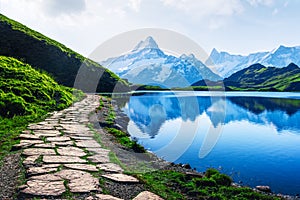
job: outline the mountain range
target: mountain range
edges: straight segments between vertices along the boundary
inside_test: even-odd
[[[110,58],[104,61],[100,62],[100,64],[108,68],[120,76],[121,78],[126,79],[130,82],[136,84],[157,85],[163,87],[186,87],[197,81],[204,79],[209,79],[215,81],[223,79],[216,74],[192,54],[188,55],[183,54],[179,58],[172,55],[167,55],[161,50],[159,48],[157,44],[152,37],[148,36],[144,41],[139,42],[133,50],[127,54],[122,55],[118,57]]]
[[[269,85],[267,82],[272,75],[277,72],[277,69],[284,68],[290,64],[300,65],[300,47],[289,47],[281,46],[269,52],[261,52],[250,54],[246,56],[238,55],[233,55],[226,52],[219,52],[215,49],[213,49],[208,59],[202,62],[196,58],[193,54],[187,55],[184,54],[178,57],[165,54],[159,47],[153,38],[149,36],[144,41],[140,41],[133,50],[126,54],[108,59],[99,63],[108,68],[123,78],[134,84],[155,85],[171,88],[178,87],[187,87],[191,85],[198,86],[203,86],[203,83],[212,81],[212,85],[217,85],[218,81],[222,80],[233,83],[237,81],[235,73],[242,76],[239,72],[255,64],[261,64],[261,67],[273,67],[272,70],[266,70],[267,73],[256,75],[252,73],[253,77],[264,76],[266,82],[264,82],[266,88],[271,88],[279,90],[298,88],[297,84],[293,86],[286,82],[286,86],[273,84],[274,80]],[[262,85],[255,87],[248,85],[234,83],[231,88],[236,86],[257,88]],[[279,77],[275,74],[276,78],[281,78],[285,76]],[[230,78],[233,74],[235,78]],[[283,70],[285,74],[288,71]],[[257,83],[254,79],[252,82]],[[252,78],[247,76],[249,80]],[[260,72],[256,70],[255,73]],[[281,74],[282,71],[278,70]]]
[[[196,90],[198,86],[203,87],[209,86],[211,88],[217,87],[222,88],[228,90],[235,90],[268,91],[300,91],[300,68],[293,63],[292,63],[287,66],[282,68],[270,67],[266,67],[260,64],[254,64],[247,68],[241,70],[226,78],[222,81],[212,82],[214,81],[202,80],[197,82],[192,85]]]
[[[275,67],[280,68],[288,66],[291,62],[299,66],[300,64],[300,46],[290,47],[281,46],[269,52],[263,52],[253,53],[246,56],[238,55],[233,55],[229,53],[225,52],[219,52],[215,49],[213,49],[209,57],[205,62],[206,65],[213,69],[219,75],[224,78],[226,78],[233,74],[254,64],[258,63],[268,67]]]

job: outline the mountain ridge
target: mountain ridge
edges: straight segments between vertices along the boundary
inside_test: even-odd
[[[295,63],[291,63],[287,66],[282,68],[270,67],[266,67],[263,65],[257,63],[252,65],[233,74],[230,77],[226,78],[222,81],[217,82],[209,81],[200,81],[193,84],[192,86],[197,87],[201,86],[202,87],[213,87],[217,86],[221,89],[227,90],[256,91],[300,91],[300,68]]]
[[[144,40],[139,42],[130,53],[122,55],[118,57],[110,58],[99,63],[105,66],[123,78],[134,84],[158,85],[164,87],[183,87],[191,85],[194,82],[201,79],[206,78],[213,80],[219,80],[222,78],[214,73],[192,54],[187,56],[183,54],[179,57],[165,54],[159,47],[153,38],[150,36]]]
[[[251,53],[247,55],[237,55],[222,51],[218,51],[214,48],[211,52],[210,56],[204,63],[208,66],[214,69],[221,77],[226,78],[238,71],[248,67],[256,63],[259,63],[266,66],[270,66],[280,68],[284,67],[293,62],[298,65],[300,65],[300,46],[287,47],[283,45],[279,46],[271,51]]]

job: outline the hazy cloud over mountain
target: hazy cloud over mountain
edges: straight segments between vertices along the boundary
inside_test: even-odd
[[[46,12],[48,14],[52,16],[58,16],[62,14],[74,14],[79,13],[85,10],[86,9],[86,5],[85,0],[44,0],[42,4],[42,6]]]

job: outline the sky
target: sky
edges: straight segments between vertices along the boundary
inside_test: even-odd
[[[128,31],[145,28],[160,28],[177,32],[196,42],[208,55],[214,47],[220,51],[226,51],[233,54],[246,55],[253,52],[270,51],[280,45],[291,46],[300,46],[300,16],[299,12],[300,6],[300,0],[0,0],[0,12],[10,18],[20,22],[31,28],[40,32],[45,35],[62,43],[68,47],[88,57],[97,47],[113,37]]]

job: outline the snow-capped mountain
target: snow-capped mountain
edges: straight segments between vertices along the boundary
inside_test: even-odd
[[[225,78],[228,77],[234,73],[252,65],[253,64],[259,63],[265,66],[270,66],[277,67],[281,68],[287,66],[292,62],[296,64],[296,65],[300,65],[300,46],[290,47],[281,46],[270,52],[261,52],[250,54],[246,56],[237,55],[233,55],[226,52],[219,52],[215,49],[212,50],[210,57],[206,60],[205,64],[216,71],[218,75],[219,75]]]
[[[127,54],[123,55],[100,62],[100,64],[108,68],[117,74],[122,78],[127,79],[130,83],[140,84],[159,85],[165,87],[186,87],[197,81],[204,79],[215,80],[220,80],[221,78],[214,73],[193,55],[184,55],[177,57],[171,55],[167,55],[161,50],[159,48],[157,44],[152,37],[148,36],[144,41],[139,42],[137,46],[132,51]]]

